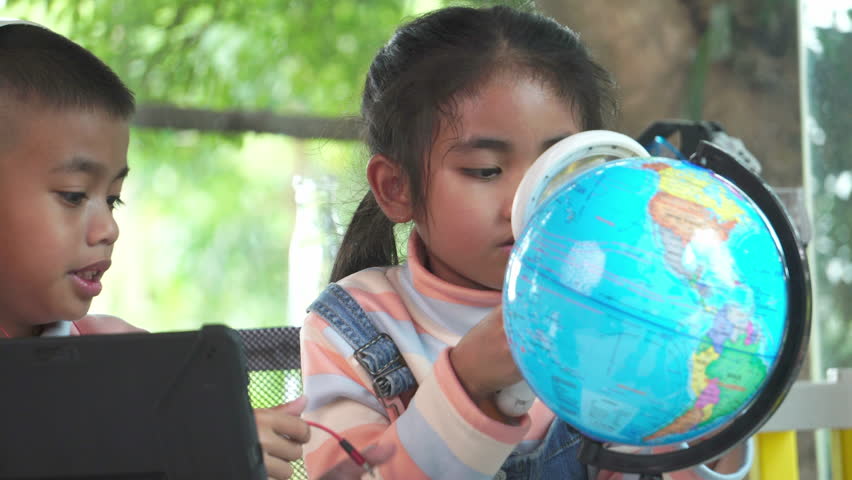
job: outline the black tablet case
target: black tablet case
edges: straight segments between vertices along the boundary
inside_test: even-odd
[[[135,479],[237,479],[266,479],[254,418],[247,393],[247,371],[241,343],[235,331],[217,324],[188,332],[83,336],[79,337],[14,339],[0,341],[0,479]]]

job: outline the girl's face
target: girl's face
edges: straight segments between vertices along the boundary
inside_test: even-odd
[[[525,172],[541,153],[558,141],[580,131],[577,115],[565,100],[557,97],[545,82],[504,73],[493,77],[472,97],[464,99],[458,103],[458,121],[454,124],[442,122],[430,155],[429,178],[425,204],[426,218],[415,218],[415,226],[425,245],[429,269],[436,276],[453,284],[476,289],[502,289],[504,272],[514,240],[511,230],[511,207],[514,194]]]

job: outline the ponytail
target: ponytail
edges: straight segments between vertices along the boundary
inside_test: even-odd
[[[394,265],[398,264],[399,260],[394,233],[394,223],[387,218],[379,206],[372,192],[368,191],[356,209],[344,235],[334,263],[330,277],[330,282],[335,282],[351,274],[370,267]]]

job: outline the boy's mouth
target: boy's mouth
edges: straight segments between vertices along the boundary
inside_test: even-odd
[[[87,281],[93,281],[100,278],[103,272],[99,271],[91,270],[86,271],[81,271],[75,272],[75,274]]]
[[[81,297],[90,299],[100,293],[102,289],[100,280],[104,273],[111,265],[111,260],[104,260],[70,272],[74,281],[73,283],[77,292]]]
[[[111,267],[111,260],[104,260],[71,272],[74,275],[86,281],[93,282],[100,280],[104,273]]]

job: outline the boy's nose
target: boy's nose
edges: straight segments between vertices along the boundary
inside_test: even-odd
[[[115,243],[119,234],[119,227],[113,216],[112,211],[108,208],[101,209],[92,217],[87,234],[87,241],[92,247],[100,244],[111,245]]]

